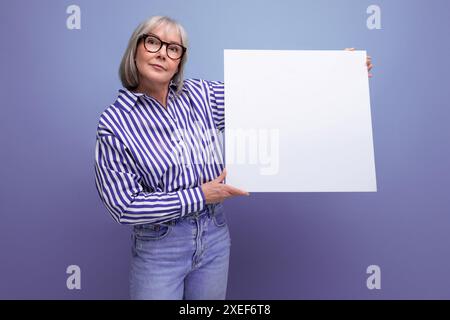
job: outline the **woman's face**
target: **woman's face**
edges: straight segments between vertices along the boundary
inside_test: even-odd
[[[141,40],[137,48],[135,58],[138,71],[139,72],[140,82],[155,83],[163,85],[168,85],[173,76],[177,73],[181,59],[175,60],[168,57],[167,52],[167,46],[163,45],[159,51],[154,53],[147,51],[144,45],[144,41]],[[163,41],[170,43],[174,42],[175,43],[181,44],[181,38],[174,28],[168,28],[161,24],[158,28],[152,30],[150,33],[155,35]],[[158,68],[155,64],[160,66],[163,68]]]

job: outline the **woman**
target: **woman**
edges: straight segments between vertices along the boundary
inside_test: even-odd
[[[222,204],[223,200],[235,196],[249,196],[247,192],[223,183],[226,173],[222,162],[221,133],[224,129],[224,82],[195,79],[183,79],[183,72],[187,57],[187,35],[182,26],[168,17],[155,16],[139,25],[132,35],[120,66],[120,76],[124,88],[120,90],[117,100],[102,113],[97,130],[96,159],[96,184],[100,197],[113,218],[119,223],[133,225],[130,282],[131,299],[225,299],[226,293],[230,246],[231,242]]]

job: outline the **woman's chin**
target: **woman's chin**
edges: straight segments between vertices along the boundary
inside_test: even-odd
[[[160,75],[151,74],[147,74],[145,77],[146,81],[150,83],[157,83],[162,85],[163,84],[167,84],[169,83],[171,78],[169,78],[165,76],[164,77]]]

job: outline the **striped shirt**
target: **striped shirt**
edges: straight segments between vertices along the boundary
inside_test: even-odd
[[[200,187],[204,183],[210,181],[219,176],[223,169],[224,91],[224,83],[220,81],[208,81],[200,79],[185,79],[183,85],[182,92],[177,96],[173,82],[169,86],[166,109],[154,98],[142,93],[135,93],[123,88],[119,92],[117,100],[103,111],[100,117],[97,129],[95,152],[95,176],[96,188],[103,203],[116,222],[124,224],[162,223],[204,209],[206,205],[204,195]]]

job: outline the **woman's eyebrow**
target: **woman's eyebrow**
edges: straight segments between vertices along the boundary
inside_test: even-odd
[[[175,44],[181,45],[182,44],[176,41],[166,41],[162,39],[158,35],[151,33],[149,33],[149,34],[157,37],[163,41],[170,43]]]

